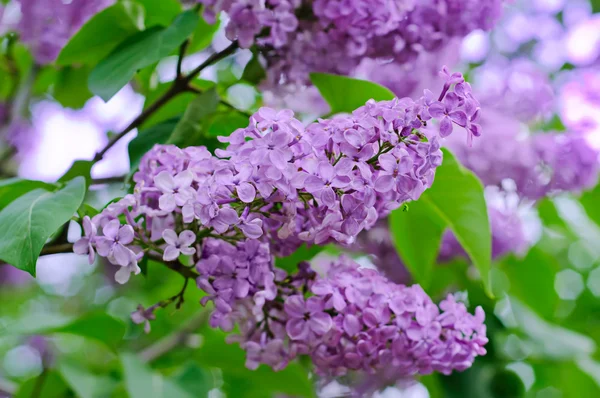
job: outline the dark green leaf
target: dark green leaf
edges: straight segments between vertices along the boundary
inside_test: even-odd
[[[594,189],[585,192],[580,196],[580,201],[590,219],[600,226],[600,185],[596,185]]]
[[[186,92],[176,96],[154,113],[144,124],[144,126],[152,126],[162,122],[164,122],[174,118],[180,118],[188,105],[196,96],[196,94],[190,92]],[[171,83],[159,84],[154,90],[153,90],[148,93],[144,106],[144,109],[146,109],[160,98],[171,87]]]
[[[407,213],[400,208],[392,212],[389,218],[390,232],[393,238],[394,245],[400,256],[414,278],[419,283],[426,289],[429,287],[442,236],[446,227],[446,222],[437,212],[435,207],[426,200],[420,200],[410,203],[410,209]]]
[[[174,376],[174,380],[180,386],[195,397],[200,398],[207,397],[210,390],[213,388],[212,375],[202,368],[193,362],[189,362],[183,367],[179,373]]]
[[[306,247],[306,245],[302,245],[302,246],[289,256],[281,258],[276,258],[276,266],[290,272],[297,270],[297,266],[299,262],[305,261],[309,261],[312,259],[324,249],[322,246],[314,245],[309,248]]]
[[[81,64],[94,65],[109,54],[123,38],[127,37],[143,29],[143,7],[133,1],[121,1],[95,15],[74,35],[61,52],[56,62],[60,65]]]
[[[219,103],[219,96],[214,88],[197,96],[188,106],[183,116],[176,127],[168,141],[168,143],[183,147],[193,145],[201,145],[205,134],[202,129],[202,120],[215,112]]]
[[[111,393],[116,386],[116,382],[109,377],[96,375],[84,368],[78,363],[71,363],[63,360],[58,365],[58,371],[63,379],[80,398],[99,398],[111,396]]]
[[[237,111],[231,111],[231,112],[216,114],[211,120],[207,129],[207,134],[213,137],[222,136],[228,136],[239,128],[246,128],[249,124],[249,117]]]
[[[126,389],[130,398],[190,398],[195,396],[188,393],[174,382],[155,372],[133,354],[129,353],[121,354],[121,362],[123,367]]]
[[[212,41],[214,35],[219,27],[219,20],[214,24],[209,24],[202,18],[200,18],[199,22],[194,32],[188,47],[188,53],[194,53],[204,49],[210,45]]]
[[[176,0],[135,0],[145,8],[145,20],[146,26],[150,27],[155,25],[168,26],[171,22],[182,10],[180,1]]]
[[[38,398],[64,398],[69,396],[68,394],[69,390],[64,381],[58,373],[54,371],[46,371],[49,372],[32,379],[25,382],[14,396],[14,398],[30,398],[35,397],[34,391],[39,388]],[[40,382],[40,377],[45,378]]]
[[[225,339],[225,333],[215,330],[206,330],[203,334],[205,344],[196,352],[196,358],[198,362],[208,367],[216,367],[221,369],[224,383],[223,388],[229,397],[244,398],[271,398],[279,393],[299,397],[313,397],[315,388],[308,376],[308,371],[297,363],[291,363],[283,370],[276,372],[264,365],[253,371],[246,368],[244,351],[236,344],[226,344]]]
[[[170,120],[151,127],[142,131],[129,143],[128,150],[131,168],[132,171],[137,168],[142,157],[147,152],[156,144],[164,144],[168,140],[177,124],[177,120]]]
[[[179,46],[194,30],[198,21],[198,17],[196,13],[189,11],[179,15],[168,28],[153,27],[128,38],[123,42],[109,55],[100,62],[92,71],[89,77],[88,83],[91,91],[106,101],[113,97],[116,93],[132,79],[136,71],[152,64],[167,56]]]
[[[65,67],[58,73],[53,92],[53,96],[62,106],[77,109],[82,108],[92,95],[87,86],[87,81],[89,73],[89,68],[84,66],[79,68],[71,67]]]
[[[50,330],[49,332],[60,333],[66,333],[73,334],[97,340],[104,343],[111,348],[115,348],[121,341],[125,333],[126,327],[123,322],[115,318],[104,313],[91,313],[64,326]]]
[[[51,184],[40,181],[28,180],[17,178],[12,178],[10,179],[0,180],[0,210],[5,207],[13,201],[26,193],[39,188],[51,191],[56,189],[56,185]]]
[[[45,243],[50,236],[73,216],[83,201],[85,193],[85,180],[81,176],[71,181],[62,189],[56,192],[51,192],[41,189],[31,191],[10,204],[0,212],[0,223],[3,227],[0,231],[0,258],[4,261],[35,276],[37,259]]]
[[[321,94],[331,107],[331,114],[342,113],[350,113],[365,104],[368,100],[373,99],[378,101],[395,99],[395,96],[389,89],[372,82],[342,76],[323,73],[310,73],[311,82],[317,87]]]
[[[77,160],[73,164],[69,170],[59,179],[59,182],[69,181],[76,177],[80,176],[85,178],[87,186],[89,186],[91,179],[91,170],[94,164],[94,161]]]
[[[266,77],[266,73],[264,69],[259,60],[257,53],[256,52],[246,66],[243,72],[241,80],[248,82],[255,85],[261,82]]]

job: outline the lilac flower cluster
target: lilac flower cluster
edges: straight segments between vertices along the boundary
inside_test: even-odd
[[[409,284],[412,280],[411,275],[395,249],[387,222],[379,221],[374,227],[361,233],[352,249],[358,252],[368,254],[376,268],[390,280],[396,283]],[[523,253],[529,245],[525,235],[525,228],[523,220],[519,214],[516,207],[504,207],[488,204],[488,214],[490,221],[492,236],[492,258],[497,259],[509,253]],[[447,263],[457,258],[468,258],[468,256],[452,232],[448,229],[443,235],[437,259],[438,264]]]
[[[231,336],[231,341],[237,341],[247,352],[247,366],[255,369],[261,362],[279,370],[298,355],[310,355],[317,373],[337,377],[355,369],[372,373],[393,367],[397,377],[405,377],[437,371],[448,374],[455,370],[463,370],[471,366],[476,356],[485,354],[484,346],[487,342],[483,311],[479,306],[473,315],[468,313],[465,306],[450,296],[437,307],[418,285],[410,287],[394,284],[374,270],[359,269],[357,264],[345,257],[331,264],[325,277],[318,276],[305,264],[294,277],[281,272],[276,275],[270,300],[242,300],[233,308],[232,315],[239,325],[240,335]]]
[[[93,15],[114,2],[114,0],[80,0],[71,3],[60,0],[17,0],[21,7],[21,18],[17,28],[21,40],[30,47],[35,59],[38,64],[46,64],[54,61],[62,48],[73,34]]]
[[[469,0],[465,1],[443,0],[430,0],[424,1],[404,0],[392,2],[384,0],[318,0],[314,1],[292,0],[197,0],[205,6],[205,16],[211,21],[221,10],[228,14],[229,20],[226,30],[229,39],[238,41],[242,47],[249,47],[255,42],[262,51],[268,63],[268,80],[274,88],[281,83],[307,83],[309,72],[329,72],[348,75],[364,58],[393,59],[401,63],[412,61],[421,52],[438,50],[453,37],[461,37],[476,29],[489,29],[501,14],[503,0]]]

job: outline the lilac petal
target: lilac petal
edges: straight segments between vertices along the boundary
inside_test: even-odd
[[[121,267],[115,274],[115,281],[120,284],[124,284],[128,282],[130,278],[131,274],[131,273],[128,267]]]
[[[394,178],[390,175],[383,175],[378,178],[375,182],[375,186],[374,187],[377,192],[379,192],[384,193],[389,191],[394,187],[395,183],[395,182]]]
[[[130,225],[124,225],[119,229],[118,236],[118,241],[122,244],[126,245],[132,242],[134,238],[134,231],[132,226]]]
[[[196,235],[190,230],[185,230],[180,233],[179,237],[179,241],[180,245],[185,246],[189,246],[194,243],[196,239]]]
[[[390,154],[383,154],[379,156],[378,161],[380,167],[384,170],[391,173],[392,172],[396,169],[397,165],[397,161],[396,157]]]
[[[251,203],[255,198],[256,194],[256,190],[254,186],[251,184],[246,182],[241,184],[237,187],[237,192],[238,196],[242,202],[247,203]]]
[[[430,105],[429,109],[428,109],[431,116],[435,118],[440,118],[444,116],[445,114],[445,106],[441,103],[437,101]]]
[[[297,318],[303,317],[306,311],[304,298],[299,295],[293,295],[286,299],[284,304],[284,308],[287,314],[291,317],[299,317]]]
[[[86,238],[82,238],[80,239],[74,243],[73,248],[73,252],[80,255],[84,255],[89,253],[89,249],[90,245],[89,244],[89,240]]]
[[[323,312],[318,312],[320,313],[315,313],[311,315],[307,323],[310,328],[314,333],[318,335],[322,335],[326,333],[330,330],[333,325],[332,317],[328,314]]]
[[[99,255],[103,257],[107,257],[112,249],[113,243],[115,242],[110,239],[103,237],[98,237],[96,243],[96,249]]]
[[[116,264],[124,267],[128,265],[135,257],[134,253],[131,250],[120,244],[114,244],[112,250],[112,254],[116,262]]]
[[[308,328],[307,322],[300,318],[296,318],[288,321],[286,325],[286,330],[289,337],[293,340],[304,340],[308,338],[309,330],[309,326]]]
[[[89,237],[93,237],[96,233],[96,225],[92,223],[88,215],[83,218],[83,225],[84,235]]]
[[[230,208],[223,208],[219,210],[218,218],[229,225],[233,225],[238,223],[239,221],[239,217],[237,213],[234,209]]]
[[[467,115],[462,111],[456,111],[451,113],[450,112],[449,116],[453,122],[454,121],[457,124],[462,127],[465,127],[467,124]]]
[[[273,150],[269,151],[269,159],[275,167],[279,169],[280,170],[284,170],[287,164],[287,160],[285,158],[284,153],[280,150]]]
[[[449,117],[444,117],[441,122],[440,124],[440,128],[439,132],[441,137],[443,138],[449,136],[452,132],[453,128],[452,123]]]
[[[173,246],[177,244],[178,240],[178,238],[176,232],[171,229],[165,229],[162,234],[162,236],[166,243]]]
[[[234,178],[233,173],[231,170],[224,169],[217,171],[215,174],[215,181],[220,184],[225,185],[233,185],[234,183]]]
[[[168,194],[163,194],[159,199],[159,208],[162,210],[169,212],[173,211],[177,206],[176,207],[176,202],[174,194],[170,194],[166,193]]]
[[[186,170],[182,172],[175,176],[174,181],[175,185],[179,188],[183,188],[188,187],[190,186],[194,178],[194,174],[193,173],[190,169],[186,169]]]
[[[89,246],[88,261],[90,265],[94,263],[95,259],[95,252],[92,246],[90,244]]]
[[[244,298],[248,295],[250,287],[250,285],[248,281],[244,279],[240,279],[235,283],[234,288],[234,292],[237,298]]]
[[[247,238],[253,239],[257,239],[261,237],[263,234],[262,226],[262,222],[258,223],[259,222],[252,222],[250,223],[243,223],[239,225],[239,227]],[[262,221],[260,220],[252,220],[255,221]]]
[[[343,325],[344,330],[348,335],[352,337],[359,333],[361,329],[360,321],[359,320],[355,315],[351,314],[347,314],[344,318]]]
[[[324,307],[324,303],[322,299],[314,296],[309,298],[306,301],[306,310],[310,313],[317,313],[323,311]]]
[[[325,187],[321,192],[321,200],[324,205],[331,208],[331,207],[335,207],[336,203],[337,196],[334,191],[331,187]]]
[[[161,171],[156,177],[154,177],[154,185],[164,193],[172,193],[175,187],[175,183],[172,176],[169,172],[165,171]]]
[[[170,245],[165,248],[163,256],[163,260],[166,261],[173,261],[177,259],[178,258],[180,254],[180,250],[173,246]]]
[[[365,140],[364,136],[354,129],[349,129],[351,130],[346,130],[344,133],[344,137],[349,144],[356,148],[359,148],[364,144]]]
[[[182,247],[181,249],[180,247],[180,252],[185,255],[192,255],[196,253],[196,249],[191,247]]]
[[[119,220],[115,219],[106,224],[103,229],[103,233],[105,237],[113,239],[113,240],[117,238],[119,230],[121,226]]]
[[[257,112],[259,116],[266,120],[273,120],[277,117],[277,113],[274,109],[267,107],[261,107]]]
[[[312,287],[312,292],[317,295],[323,296],[329,294],[333,292],[331,285],[326,281],[322,280],[317,280]]]
[[[307,192],[311,192],[312,193],[317,191],[323,188],[324,184],[323,180],[320,178],[316,176],[311,176],[307,177],[304,183],[305,183],[305,188]]]

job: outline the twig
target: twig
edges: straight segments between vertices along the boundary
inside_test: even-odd
[[[92,179],[90,185],[99,185],[115,183],[124,183],[126,176],[113,176],[111,177],[106,177],[102,178]]]
[[[40,398],[44,383],[48,375],[48,369],[44,368],[42,372],[38,377],[34,386],[34,388],[31,395],[31,398]]]
[[[188,322],[184,327],[177,331],[176,331],[153,344],[140,352],[139,356],[146,362],[151,362],[159,358],[181,344],[184,343],[187,337],[196,330],[200,328],[207,322],[209,313],[207,310],[203,310]]]
[[[170,88],[154,103],[145,110],[122,131],[109,140],[105,147],[97,153],[93,160],[95,163],[101,160],[108,151],[122,138],[131,131],[141,126],[147,119],[168,102],[179,94],[187,91],[188,84],[203,70],[207,67],[221,60],[234,53],[239,47],[236,41],[222,51],[213,54],[206,60],[186,76],[177,76]]]
[[[43,255],[57,254],[64,253],[72,253],[73,251],[73,244],[71,243],[63,243],[61,244],[45,246],[42,250],[40,254]]]
[[[184,42],[180,47],[179,51],[179,55],[176,70],[176,74],[177,78],[182,77],[182,66],[186,51],[189,44],[189,39],[184,41]]]

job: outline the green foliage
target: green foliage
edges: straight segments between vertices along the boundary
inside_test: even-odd
[[[0,224],[7,227],[0,229],[0,259],[35,276],[37,259],[44,245],[52,233],[68,221],[75,213],[83,201],[85,190],[85,178],[78,177],[69,182],[65,187],[55,192],[38,189],[29,192],[7,206],[0,213]]]
[[[311,81],[318,89],[322,95],[331,107],[331,114],[342,113],[351,113],[356,109],[365,104],[370,98],[379,101],[393,99],[395,96],[389,89],[372,82],[342,76],[323,73],[310,73]]]
[[[120,357],[122,365],[126,388],[128,394],[130,398],[161,398],[165,397],[174,398],[191,398],[195,396],[190,394],[174,382],[166,378],[159,373],[154,372],[138,358],[134,354],[128,353],[123,353]]]
[[[152,64],[167,56],[183,43],[194,30],[198,21],[198,16],[193,12],[189,11],[178,15],[168,28],[153,27],[132,36],[123,41],[119,46],[99,63],[92,71],[89,77],[88,84],[91,91],[106,101],[113,97],[116,93],[132,79],[136,71]]]
[[[204,49],[210,45],[212,41],[214,35],[219,28],[219,24],[218,20],[215,24],[209,24],[202,18],[200,18],[195,30],[194,31],[188,47],[188,53],[194,53]]]
[[[321,252],[325,248],[322,246],[314,245],[308,248],[305,243],[293,253],[289,256],[276,258],[275,262],[276,266],[289,272],[293,272],[297,270],[298,263],[305,261],[309,261]]]
[[[87,86],[87,81],[90,70],[87,66],[75,67],[68,67],[61,68],[56,77],[56,80],[53,91],[53,96],[62,106],[77,109],[83,107],[87,101],[92,95]]]
[[[145,13],[145,24],[147,27],[151,27],[155,25],[168,26],[171,22],[182,10],[181,3],[176,0],[135,0],[144,7]]]
[[[410,204],[410,210],[406,212],[396,210],[391,217],[392,229],[395,245],[401,256],[415,274],[415,278],[422,278],[425,284],[430,280],[433,268],[434,254],[438,253],[432,248],[439,247],[444,228],[449,228],[455,235],[475,266],[479,271],[488,294],[492,294],[489,273],[491,265],[491,233],[482,184],[472,173],[461,165],[450,152],[444,149],[444,157],[443,164],[437,168],[435,180],[431,188],[425,191],[418,201]],[[423,253],[418,251],[428,251]]]
[[[69,181],[76,177],[81,176],[85,178],[86,184],[88,187],[91,181],[91,170],[94,164],[94,161],[76,160],[70,168],[59,180],[59,182],[64,182]]]
[[[128,151],[132,173],[137,168],[142,157],[147,152],[156,144],[163,144],[167,142],[177,124],[177,120],[171,120],[153,126],[138,133],[138,136],[129,142]]]
[[[116,382],[108,376],[94,374],[76,363],[72,363],[64,360],[59,362],[57,367],[58,371],[68,386],[75,392],[78,397],[85,398],[101,398],[110,396],[116,386]]]
[[[121,1],[95,15],[74,35],[58,56],[56,63],[60,65],[82,64],[95,65],[115,48],[121,40],[143,29],[143,7],[133,1]]]
[[[39,181],[20,179],[22,178],[9,178],[11,179],[0,180],[0,210],[22,195],[35,189],[55,190],[56,186],[55,185]]]
[[[58,372],[52,371],[49,371],[38,378],[31,379],[24,383],[15,395],[14,398],[28,398],[35,397],[46,398],[64,398],[68,396],[69,389]],[[42,376],[43,378],[42,382],[38,381]]]
[[[197,96],[194,100],[190,102],[183,116],[176,126],[167,143],[183,147],[202,144],[205,133],[202,128],[201,122],[208,116],[215,112],[219,103],[219,97],[215,89],[211,89]]]
[[[264,69],[259,60],[259,55],[255,52],[253,56],[246,66],[243,72],[241,80],[242,80],[255,85],[260,83],[266,77],[266,73]]]
[[[243,350],[237,345],[232,345],[225,343],[225,334],[215,330],[204,330],[203,335],[205,344],[196,352],[196,360],[204,366],[220,368],[223,373],[223,389],[228,396],[239,398],[268,398],[278,393],[299,397],[314,397],[314,388],[307,371],[298,363],[293,363],[281,371],[275,372],[264,365],[253,371],[246,368]]]
[[[596,185],[593,189],[583,193],[580,198],[580,201],[590,219],[600,226],[600,185]]]

